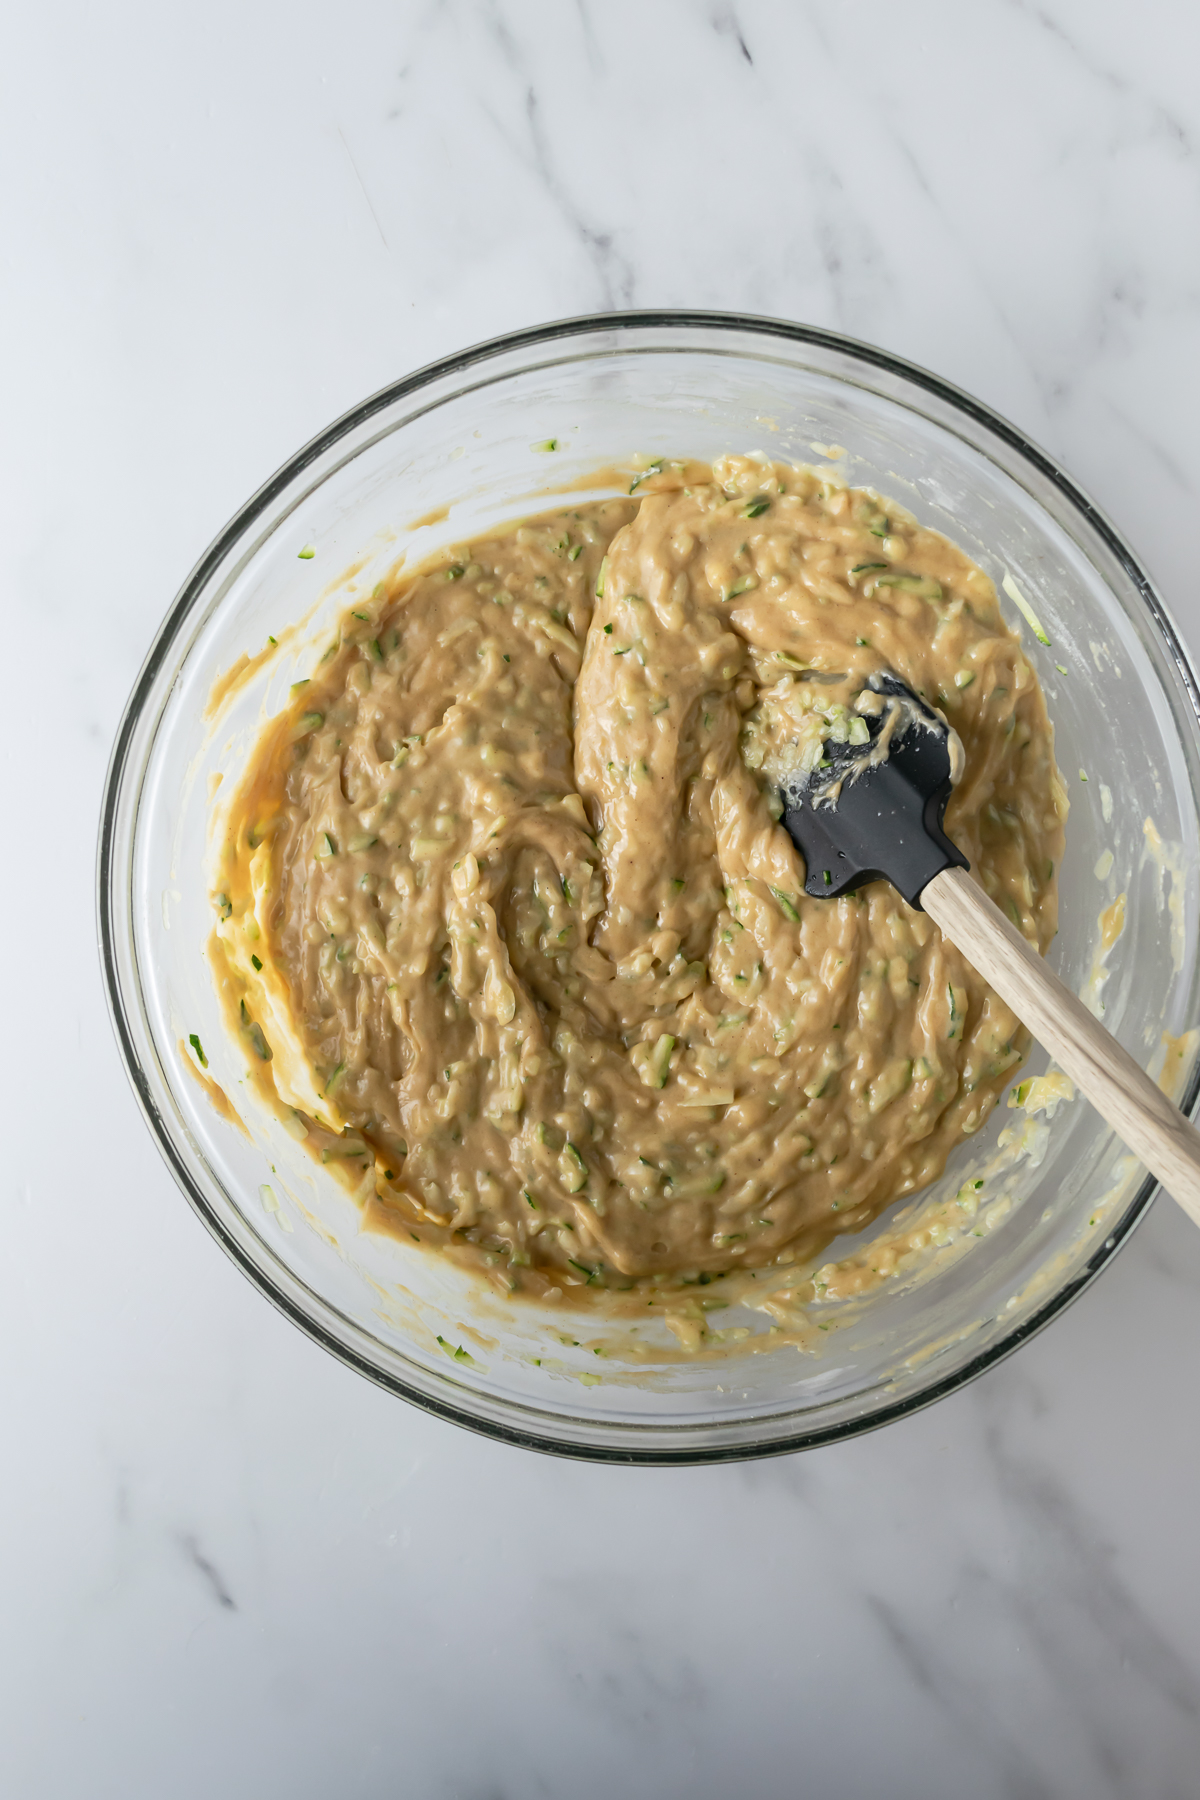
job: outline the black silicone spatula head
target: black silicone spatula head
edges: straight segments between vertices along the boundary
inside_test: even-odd
[[[806,861],[806,892],[815,897],[835,897],[876,879],[888,879],[913,906],[920,907],[920,894],[933,877],[948,867],[970,867],[942,828],[945,807],[962,767],[963,748],[949,724],[896,676],[883,672],[869,678],[852,711],[865,724],[854,731],[860,742],[825,742],[821,765],[783,786],[783,823]]]

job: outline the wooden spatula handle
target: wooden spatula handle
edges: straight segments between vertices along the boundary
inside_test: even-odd
[[[922,890],[921,903],[927,913],[1034,1035],[1123,1141],[1139,1157],[1199,1226],[1200,1222],[1200,1132],[1173,1105],[1140,1066],[1066,986],[963,869],[951,868],[940,873]]]

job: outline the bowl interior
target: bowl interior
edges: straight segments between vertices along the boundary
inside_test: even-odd
[[[552,487],[611,493],[594,472],[637,455],[700,457],[753,449],[789,462],[835,460],[851,482],[874,486],[962,545],[998,582],[1008,572],[1040,615],[1050,646],[1023,635],[1046,692],[1071,805],[1054,965],[1143,1063],[1197,1023],[1200,746],[1193,679],[1159,601],[1122,542],[1049,462],[989,414],[921,372],[823,334],[750,321],[629,317],[549,328],[463,356],[377,396],[302,452],[230,523],[184,589],[141,675],[114,754],[101,843],[101,926],[117,1030],[144,1109],[186,1193],[233,1255],[273,1299],[340,1356],[418,1402],[515,1441],[602,1458],[665,1460],[744,1455],[821,1441],[880,1422],[959,1384],[1049,1317],[1099,1269],[1147,1203],[1152,1184],[1083,1101],[1062,1105],[1049,1123],[1003,1108],[955,1156],[933,1196],[951,1196],[976,1171],[986,1179],[978,1214],[862,1304],[822,1308],[803,1339],[670,1362],[613,1330],[596,1358],[597,1323],[587,1315],[516,1305],[402,1242],[361,1232],[351,1199],[252,1103],[238,1049],[224,1035],[202,948],[211,927],[207,854],[215,777],[235,778],[260,723],[278,709],[352,591],[368,592],[387,567],[515,516],[565,503]],[[211,1105],[186,1045],[193,1032],[250,1132],[245,1136]],[[1106,961],[1099,959],[1099,914],[1123,892],[1126,924]],[[209,710],[214,681],[245,656],[252,664],[214,717]],[[1178,1065],[1181,1096],[1190,1107],[1198,1078],[1193,1040]]]

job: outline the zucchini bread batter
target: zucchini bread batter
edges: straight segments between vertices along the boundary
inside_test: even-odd
[[[926,917],[882,882],[832,902],[805,896],[801,860],[778,820],[777,783],[862,727],[851,706],[869,673],[890,668],[940,709],[962,739],[966,764],[945,819],[977,878],[1043,952],[1054,933],[1066,802],[1040,685],[983,572],[958,549],[889,502],[823,472],[730,457],[713,465],[656,465],[630,498],[559,510],[475,542],[383,587],[345,616],[339,638],[256,746],[219,843],[214,967],[257,1067],[315,1153],[346,1170],[370,1224],[502,1264],[513,1288],[609,1287],[802,1260],[938,1176],[951,1150],[984,1122],[1025,1051],[1019,1023]]]

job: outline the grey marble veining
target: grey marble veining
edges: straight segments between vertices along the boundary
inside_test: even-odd
[[[698,1471],[625,1472],[542,1460],[480,1441],[401,1406],[337,1366],[265,1306],[190,1217],[140,1123],[115,1056],[95,963],[91,894],[95,818],[109,742],[150,636],[195,557],[236,506],[299,443],[368,391],[438,355],[509,328],[598,307],[711,306],[799,317],[882,343],[980,394],[1058,456],[1142,551],[1195,649],[1200,327],[1200,12],[1175,0],[998,0],[820,5],[803,0],[515,0],[85,7],[75,0],[16,18],[1,68],[1,578],[8,663],[4,1230],[0,1283],[5,1480],[0,1588],[0,1791],[29,1800],[288,1795],[288,1800],[499,1800],[802,1795],[817,1800],[1192,1800],[1200,1788],[1196,1370],[1200,1351],[1200,1238],[1162,1201],[1104,1280],[1042,1337],[971,1388],[900,1426],[808,1457]]]

